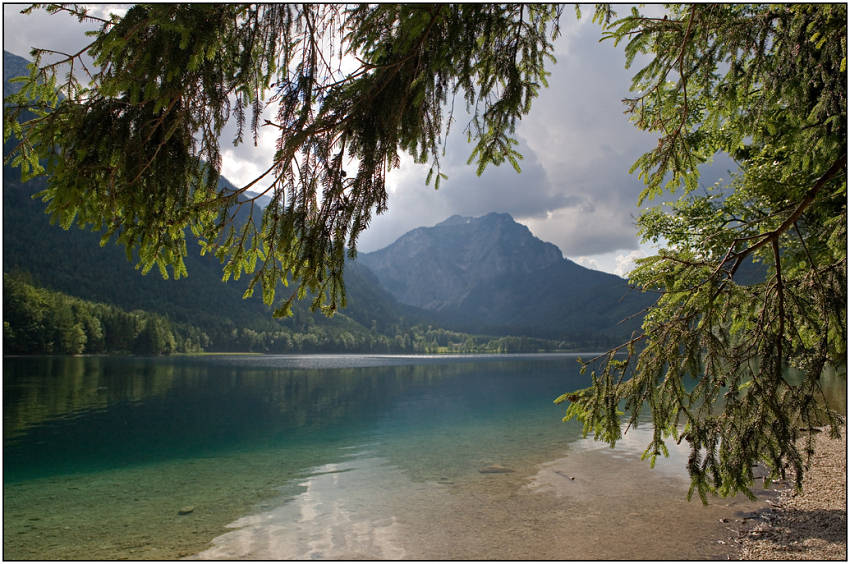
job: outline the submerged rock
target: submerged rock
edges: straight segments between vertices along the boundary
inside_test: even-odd
[[[479,469],[479,472],[484,474],[497,473],[511,473],[515,470],[503,466],[498,464],[493,464]]]
[[[193,506],[185,506],[178,510],[178,515],[186,515],[191,513],[195,510]]]

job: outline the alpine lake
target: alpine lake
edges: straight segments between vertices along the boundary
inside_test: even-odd
[[[347,355],[279,356],[217,355],[162,358],[124,357],[5,357],[3,363],[3,555],[5,559],[430,559],[559,559],[715,559],[727,553],[730,524],[763,507],[773,492],[758,490],[759,502],[740,497],[687,501],[686,447],[669,441],[670,455],[652,467],[640,458],[652,432],[648,424],[630,430],[615,449],[581,435],[580,423],[561,421],[565,408],[552,403],[561,393],[588,386],[589,376],[579,374],[576,354],[476,356],[381,356]],[[835,396],[845,396],[843,380]]]

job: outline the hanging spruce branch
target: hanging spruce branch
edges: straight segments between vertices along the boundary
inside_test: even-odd
[[[582,420],[585,432],[614,445],[624,427],[637,426],[642,408],[649,410],[654,435],[644,454],[651,459],[668,451],[664,441],[686,442],[690,447],[691,488],[705,503],[708,495],[752,494],[754,464],[762,462],[770,469],[767,480],[785,478],[788,466],[794,470],[800,488],[814,428],[829,425],[833,437],[844,420],[827,402],[821,385],[826,374],[846,374],[846,219],[846,7],[841,5],[705,5],[674,6],[664,18],[647,18],[636,12],[609,25],[604,36],[626,45],[627,62],[649,53],[651,61],[634,76],[635,97],[624,101],[636,126],[659,134],[658,145],[633,165],[647,185],[641,199],[658,195],[666,188],[685,192],[678,202],[644,212],[638,223],[644,241],[663,246],[658,255],[641,260],[630,281],[661,296],[646,316],[641,331],[629,344],[583,365],[593,371],[592,387],[561,396],[557,402],[570,401],[565,418]],[[715,186],[696,196],[700,165],[722,150],[733,157],[741,169],[727,186]],[[736,278],[742,265],[754,260],[761,266],[764,279],[745,285]],[[797,441],[804,433],[809,439],[801,453]]]
[[[439,154],[449,126],[442,109],[459,94],[473,117],[465,129],[473,148],[469,162],[479,170],[506,161],[519,168],[513,130],[545,82],[561,9],[545,5],[313,5],[158,4],[133,6],[123,18],[104,19],[90,46],[43,66],[39,49],[20,93],[5,99],[5,135],[18,143],[8,158],[26,177],[48,173],[47,211],[64,226],[90,226],[139,255],[139,268],[184,275],[186,227],[224,263],[224,278],[250,275],[249,295],[259,283],[265,302],[273,303],[277,284],[295,283],[294,294],[277,304],[276,315],[288,313],[292,300],[311,291],[315,306],[331,313],[344,303],[342,272],[346,250],[353,255],[359,233],[388,205],[384,179],[405,151],[431,167],[427,180],[441,180]],[[841,419],[824,401],[821,382],[828,372],[846,373],[846,51],[846,5],[674,5],[662,19],[633,13],[612,23],[613,10],[602,5],[593,12],[609,40],[624,44],[627,64],[648,61],[634,76],[633,97],[624,101],[635,126],[658,135],[658,144],[632,167],[646,184],[640,202],[670,190],[684,193],[678,203],[649,210],[638,220],[643,240],[665,245],[658,255],[642,260],[630,279],[660,297],[630,342],[591,362],[592,387],[559,397],[587,431],[613,445],[646,408],[655,429],[646,456],[666,454],[665,440],[686,441],[692,449],[688,467],[697,495],[750,493],[753,464],[762,460],[770,469],[770,478],[783,477],[789,464],[801,483],[805,458],[796,445],[800,433],[829,423],[833,435]],[[230,118],[239,126],[235,142],[256,139],[262,126],[279,133],[274,160],[260,177],[232,192],[219,189],[220,133]],[[730,184],[697,193],[700,166],[720,151],[734,157],[740,168]],[[240,207],[254,207],[253,190],[270,196],[261,221],[234,222]],[[735,276],[750,259],[764,266],[765,279],[745,286]],[[89,18],[83,8],[51,5],[47,9]],[[261,114],[270,101],[278,105],[277,115],[266,121]],[[82,67],[83,52],[95,56],[96,70]]]

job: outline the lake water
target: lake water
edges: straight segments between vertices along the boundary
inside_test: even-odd
[[[615,450],[581,436],[578,423],[562,423],[563,409],[551,401],[561,393],[587,385],[587,377],[579,374],[575,355],[532,355],[424,357],[326,355],[322,356],[213,356],[166,358],[4,358],[4,557],[10,559],[172,559],[178,557],[276,559],[486,559],[709,558],[722,554],[723,519],[760,506],[742,499],[718,500],[707,507],[686,500],[685,452],[676,448],[652,470],[639,457],[648,440],[648,429],[632,430]],[[480,472],[493,465],[512,472]]]

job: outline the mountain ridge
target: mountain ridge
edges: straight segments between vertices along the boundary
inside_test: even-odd
[[[201,256],[199,247],[191,234],[187,234],[187,277],[176,280],[163,280],[155,270],[143,276],[126,257],[124,250],[113,241],[100,248],[100,233],[74,227],[66,231],[52,223],[44,211],[45,203],[31,196],[46,188],[47,178],[39,177],[23,183],[18,170],[4,163],[3,172],[3,272],[26,272],[37,286],[95,302],[109,304],[129,311],[140,310],[161,313],[178,322],[189,323],[204,327],[211,335],[226,339],[234,331],[248,329],[254,331],[305,330],[318,325],[345,331],[358,323],[353,317],[367,321],[362,331],[369,332],[370,326],[387,327],[409,315],[355,266],[347,270],[349,303],[353,306],[333,319],[308,311],[307,302],[296,304],[294,318],[279,320],[272,319],[271,309],[257,296],[246,300],[241,297],[248,283],[247,276],[240,280],[222,281],[222,263],[212,255]],[[26,72],[28,61],[4,50],[4,95],[20,87],[9,79]],[[222,176],[219,188],[233,190],[233,185]],[[11,139],[4,146],[4,155],[15,141]],[[367,311],[358,310],[358,304],[367,304]],[[280,288],[281,296],[288,289]]]
[[[526,226],[515,222],[509,214],[492,213],[476,218],[455,215],[432,227],[420,227],[407,232],[390,245],[374,252],[361,254],[358,259],[378,275],[387,290],[403,303],[428,310],[439,311],[456,305],[469,296],[469,291],[485,277],[520,272],[530,273],[564,258],[556,246],[542,241],[533,236]],[[401,260],[406,263],[404,272],[394,268],[392,262]],[[451,280],[447,285],[446,268],[459,280]],[[489,266],[482,276],[482,266]]]
[[[403,235],[384,249],[358,255],[358,260],[371,269],[384,286],[399,302],[434,312],[437,321],[450,329],[491,334],[520,334],[537,337],[578,340],[591,331],[607,338],[624,338],[640,324],[639,317],[620,323],[648,306],[653,298],[630,288],[625,280],[615,275],[589,269],[565,258],[557,246],[535,237],[528,228],[505,213],[491,213],[480,217],[452,216],[434,226],[417,228]]]

